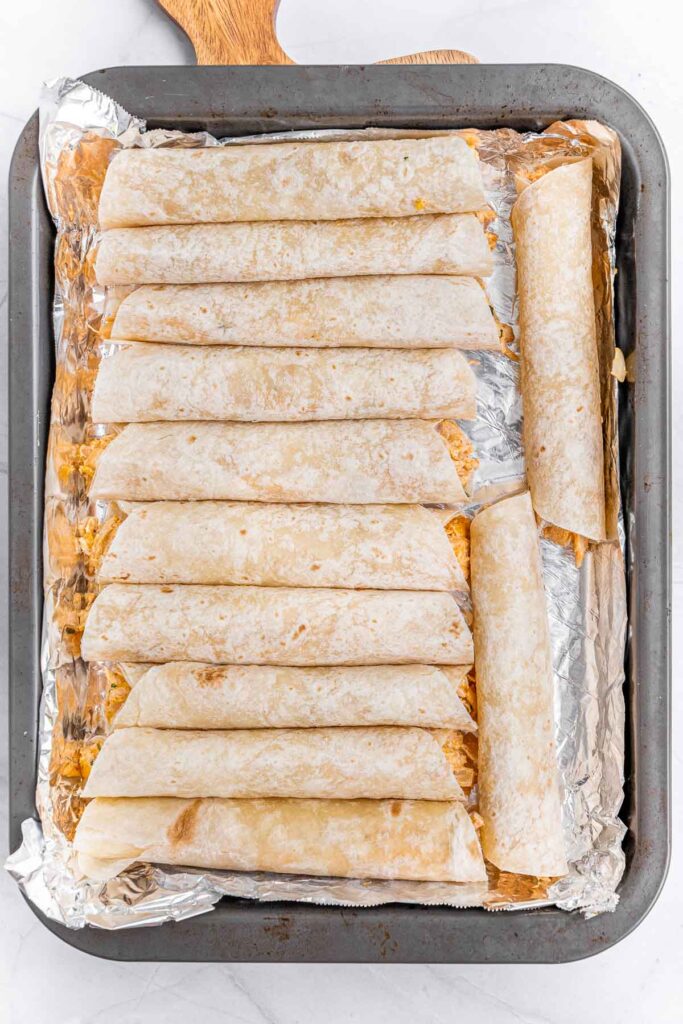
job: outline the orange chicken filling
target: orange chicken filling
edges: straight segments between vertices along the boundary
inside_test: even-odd
[[[455,555],[461,567],[466,580],[469,581],[470,571],[470,532],[471,520],[466,516],[454,516],[444,527]]]
[[[100,522],[95,516],[89,516],[80,523],[77,528],[78,543],[81,551],[85,557],[88,572],[91,576],[95,576],[119,526],[126,517],[115,505],[110,516],[104,522]]]
[[[585,555],[589,547],[590,542],[587,538],[568,530],[552,525],[546,525],[543,529],[542,534],[544,537],[553,541],[559,545],[573,548],[575,560],[577,567],[581,566]]]
[[[462,788],[466,791],[472,787],[475,781],[477,759],[476,754],[477,744],[476,737],[466,733],[453,732],[442,745],[442,750],[450,767]]]
[[[101,437],[94,438],[86,443],[77,446],[76,461],[77,467],[88,486],[95,474],[100,455],[112,440],[115,435],[111,434]]]
[[[479,464],[478,459],[474,456],[472,443],[459,426],[451,420],[442,420],[438,426],[439,432],[445,441],[451,458],[455,464],[458,475],[465,489],[467,489],[473,472]]]

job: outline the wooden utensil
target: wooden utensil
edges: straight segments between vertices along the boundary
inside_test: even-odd
[[[295,63],[280,46],[276,32],[276,16],[280,0],[157,0],[160,4],[187,34],[194,47],[198,64],[207,65],[290,65]],[[424,51],[380,61],[383,64],[477,64],[477,58],[460,50],[445,49]]]

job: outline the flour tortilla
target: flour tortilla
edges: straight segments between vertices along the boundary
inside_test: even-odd
[[[167,586],[112,584],[102,590],[89,611],[82,640],[82,655],[85,660],[162,662],[195,660],[221,664],[323,665],[426,664],[469,664],[473,659],[472,636],[455,601],[448,593],[428,592],[259,587]]]
[[[592,163],[590,158],[552,170],[524,189],[513,208],[512,217],[516,245],[521,334],[524,436],[527,473],[534,509],[548,523],[598,542],[606,538],[601,405],[592,267],[591,228]]]
[[[461,274],[479,276],[490,274],[493,260],[483,228],[477,218],[470,214],[441,215],[395,219],[244,223],[110,229],[102,235],[96,259],[96,274],[99,285],[182,284],[221,282],[297,280],[311,278],[393,274]]]
[[[486,881],[486,873],[477,836],[465,808],[459,802],[372,800],[238,800],[220,799],[186,800],[169,798],[97,799],[89,803],[77,827],[74,844],[82,870],[92,878],[109,879],[137,860],[214,869],[273,872],[342,877],[395,878],[431,881]]]
[[[203,499],[276,502],[375,503],[464,502],[465,492],[445,440],[433,422],[414,420],[395,421],[367,420],[308,423],[244,424],[207,422],[127,424],[101,454],[90,488],[91,497],[142,501]]]
[[[134,688],[142,679],[149,670],[155,666],[151,663],[137,662],[121,662],[116,666],[116,670],[121,674],[124,680],[130,688]]]
[[[97,580],[133,583],[248,584],[263,586],[292,586],[427,590],[468,590],[465,578],[438,514],[421,506],[296,505],[214,502],[158,502],[134,506],[116,531],[98,567]]]
[[[114,156],[107,171],[99,205],[100,228],[169,224],[246,221],[301,220],[329,220],[358,217],[400,217],[430,213],[475,211],[486,205],[481,173],[476,153],[457,135],[444,135],[437,138],[273,144],[232,147],[124,149]]]
[[[465,357],[458,351],[337,349],[281,349],[170,345],[133,342],[114,345],[100,363],[91,405],[92,421],[105,423],[173,420],[300,421],[381,418],[442,417],[473,419],[476,414],[476,378]]]
[[[465,681],[469,666],[447,668],[427,665],[306,668],[259,666],[215,666],[203,663],[178,663],[150,667],[129,693],[114,721],[115,728],[139,727],[182,729],[238,729],[400,725],[476,731],[476,726],[456,691]]]
[[[464,794],[443,751],[438,736],[422,728],[360,727],[356,728],[294,729],[184,730],[135,728],[116,730],[106,738],[87,779],[82,796],[133,797],[156,796],[243,798],[339,798],[464,800]]]
[[[149,285],[135,289],[119,304],[111,331],[112,338],[192,344],[230,344],[256,346],[419,348],[501,349],[498,331],[486,294],[478,281],[467,277],[430,275],[330,278],[297,281],[261,282],[245,284]]]
[[[528,492],[503,500],[476,515],[471,526],[471,578],[476,656],[479,735],[479,791],[483,848],[486,858],[502,870],[536,876],[561,876],[567,872],[563,838],[553,711],[553,674],[549,631],[536,524]]]

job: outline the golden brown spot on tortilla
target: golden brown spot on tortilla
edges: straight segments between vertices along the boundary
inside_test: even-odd
[[[300,624],[297,628],[292,635],[294,639],[295,638],[296,638],[302,634],[305,630],[307,628],[305,624]]]
[[[196,679],[200,687],[218,686],[222,684],[223,678],[222,670],[220,668],[211,667],[202,669],[193,672]]]
[[[160,589],[162,593],[172,593],[173,591],[173,587],[169,586],[162,586]]]
[[[167,832],[167,836],[168,840],[172,845],[190,842],[195,830],[198,814],[201,804],[201,799],[196,799],[187,807],[182,811],[175,821],[169,828]]]
[[[392,816],[396,816],[400,815],[401,811],[401,805],[400,801],[395,800],[391,802],[390,811]]]
[[[424,199],[420,198],[416,198],[413,202],[414,207],[417,211],[421,211],[426,209],[426,203]]]
[[[458,475],[465,489],[468,487],[471,475],[479,464],[479,460],[473,455],[473,445],[457,423],[450,420],[442,420],[437,428],[446,443],[451,458],[455,464]]]
[[[193,444],[197,439],[196,435],[190,435],[187,440],[188,444]]]
[[[445,530],[455,555],[462,569],[465,579],[469,581],[470,573],[470,534],[471,520],[465,516],[455,516],[445,525]]]
[[[239,530],[240,534],[241,535],[245,535],[247,534],[247,530],[243,528]]]

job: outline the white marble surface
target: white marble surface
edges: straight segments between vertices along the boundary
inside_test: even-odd
[[[204,1024],[232,1021],[247,1024],[308,1024],[345,1022],[407,1024],[461,1020],[490,1024],[648,1021],[683,1022],[683,859],[677,850],[664,894],[646,921],[619,946],[591,960],[566,967],[478,967],[116,964],[89,958],[58,941],[35,920],[8,877],[0,872],[0,1023],[5,1024],[174,1024],[199,1015]],[[584,66],[608,76],[630,91],[652,115],[667,144],[675,186],[683,166],[683,138],[679,113],[683,87],[680,47],[680,16],[671,0],[564,0],[479,0],[283,0],[279,21],[280,41],[295,61],[316,63],[367,62],[411,51],[443,46],[468,50],[488,62],[558,61]],[[41,80],[63,74],[77,75],[106,65],[191,62],[193,54],[183,35],[150,0],[3,0],[0,5],[0,301],[3,336],[7,285],[5,184],[12,148],[24,121],[35,107]],[[0,500],[3,509],[0,544],[4,560],[6,473],[5,353],[3,344],[0,437]],[[674,346],[674,463],[680,456],[683,422],[681,384],[682,348]],[[683,274],[681,192],[674,190],[674,281]],[[674,613],[683,611],[683,532],[675,536]],[[2,747],[1,776],[0,854],[6,853],[6,750]],[[674,690],[683,682],[680,641],[675,660]],[[676,788],[674,826],[681,828],[683,794]],[[0,650],[6,651],[6,615],[0,617]],[[683,488],[676,478],[676,509],[678,526]],[[676,707],[675,735],[682,741],[680,708]],[[681,752],[674,756],[675,774],[681,776]],[[674,314],[680,313],[680,289],[674,300]]]

